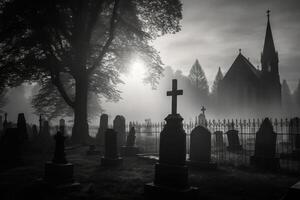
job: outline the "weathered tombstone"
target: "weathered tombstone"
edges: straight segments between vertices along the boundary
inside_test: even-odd
[[[207,120],[205,114],[206,109],[203,105],[201,109],[202,113],[200,115],[199,113],[197,125],[200,126],[207,127]]]
[[[1,114],[0,116],[0,131],[4,130],[3,129],[3,119]]]
[[[121,146],[125,145],[126,139],[126,127],[125,120],[124,116],[120,115],[117,115],[114,120],[113,123],[113,128],[118,134],[118,138],[117,142],[118,141],[117,145],[119,150],[120,150]]]
[[[101,158],[101,165],[104,166],[117,166],[121,164],[122,164],[123,160],[122,157],[119,156],[119,152],[117,138],[118,133],[113,129],[107,129],[105,133],[105,148],[104,157]]]
[[[74,167],[72,163],[70,163],[66,160],[65,153],[65,142],[66,136],[64,136],[62,132],[58,131],[56,135],[54,137],[56,142],[55,143],[55,147],[54,158],[50,161],[46,162],[45,166],[45,170],[44,181],[52,186],[56,188],[60,188],[62,187],[66,188],[73,187],[71,188],[77,187],[81,184],[74,182],[73,175]]]
[[[32,125],[32,137],[35,138],[38,136],[38,130],[37,125],[33,124],[35,125]]]
[[[19,113],[18,116],[17,124],[17,128],[21,137],[22,137],[22,140],[27,140],[28,138],[27,127],[25,118],[24,113]]]
[[[182,95],[183,91],[181,90],[177,90],[177,80],[173,78],[172,87],[172,91],[167,92],[167,96],[172,96],[172,114],[168,115],[165,119],[167,123],[160,134],[159,160],[155,167],[155,175],[154,182],[145,185],[145,192],[147,197],[151,199],[158,199],[162,198],[173,199],[191,199],[196,197],[196,189],[189,186],[188,181],[188,168],[186,164],[186,134],[183,128],[182,122],[183,118],[177,112],[177,95]]]
[[[22,146],[24,141],[18,129],[19,128],[7,128],[5,132],[1,141],[0,148],[0,162],[1,164],[0,168],[9,168],[17,166],[22,164],[23,163],[22,156]]]
[[[122,146],[121,151],[121,155],[124,156],[136,156],[134,155],[138,154],[138,147],[135,146],[135,141],[136,137],[135,128],[133,127],[132,126],[127,137],[126,144],[126,146]]]
[[[300,160],[300,118],[296,117],[292,119],[291,118],[289,125],[289,136],[290,136],[293,147],[293,158],[297,160]]]
[[[251,164],[263,169],[270,170],[275,170],[279,168],[280,166],[279,159],[276,155],[276,141],[277,135],[278,134],[273,131],[273,127],[269,119],[265,118],[258,131],[256,134],[255,147],[255,152],[254,156],[251,156],[250,161]]]
[[[34,141],[34,145],[33,145],[35,149],[40,150],[43,152],[46,152],[53,148],[54,144],[53,139],[50,133],[50,129],[48,121],[44,120],[43,123],[42,130],[38,135]]]
[[[190,166],[199,168],[204,169],[212,169],[216,168],[216,163],[212,163],[211,160],[211,133],[205,127],[201,126],[196,126],[192,131],[190,137],[190,153],[189,162],[188,162]]]
[[[238,131],[236,130],[230,130],[226,132],[226,133],[228,140],[228,145],[227,150],[230,151],[238,151],[242,150],[242,145],[240,145],[239,137],[238,135]]]
[[[216,142],[216,148],[218,149],[222,149],[224,144],[223,137],[223,132],[221,131],[217,131],[213,134],[215,134]]]
[[[100,118],[100,123],[97,135],[96,136],[96,144],[102,146],[104,145],[104,137],[106,130],[108,127],[108,115],[106,114],[102,114]]]
[[[64,119],[60,119],[59,124],[59,131],[63,133],[65,136],[65,120]]]

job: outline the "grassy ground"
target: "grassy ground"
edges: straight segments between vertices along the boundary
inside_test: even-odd
[[[87,146],[66,151],[68,160],[74,164],[75,168],[74,178],[81,183],[82,187],[80,191],[73,191],[59,192],[46,188],[42,187],[35,181],[39,178],[43,176],[44,162],[52,158],[51,153],[37,154],[28,154],[24,157],[26,161],[24,166],[0,172],[0,200],[13,199],[111,199],[143,199],[143,188],[144,184],[152,181],[154,176],[154,161],[135,158],[124,158],[123,166],[116,168],[105,168],[100,166],[100,156],[86,156]],[[280,199],[286,192],[289,187],[298,181],[297,177],[284,175],[259,172],[249,169],[239,169],[228,166],[220,166],[217,170],[211,171],[204,171],[190,170],[190,184],[199,188],[199,199],[228,199],[232,200],[237,199],[242,199],[246,200],[255,199],[273,200]]]

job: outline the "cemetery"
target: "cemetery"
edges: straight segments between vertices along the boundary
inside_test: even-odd
[[[27,124],[24,114],[19,114],[17,124],[13,124],[7,120],[7,115],[5,115],[1,132],[1,166],[0,171],[1,199],[43,198],[49,196],[53,198],[60,197],[67,199],[95,199],[99,198],[114,199],[152,199],[160,197],[178,199],[200,199],[204,198],[227,199],[238,197],[241,192],[249,195],[249,199],[282,198],[290,198],[299,192],[296,183],[300,174],[299,139],[299,118],[280,120],[276,119],[230,120],[206,120],[204,108],[194,122],[186,123],[177,111],[177,96],[183,94],[182,90],[177,90],[177,80],[174,78],[172,91],[168,92],[168,96],[172,96],[172,112],[165,118],[166,122],[149,124],[140,124],[136,122],[126,123],[126,118],[122,116],[116,116],[113,121],[113,125],[109,125],[106,114],[101,115],[99,128],[94,128],[96,135],[91,135],[91,145],[74,146],[70,143],[65,147],[66,140],[70,140],[64,118],[60,120],[58,126],[50,127],[49,123],[40,119],[40,126]],[[221,194],[214,194],[213,187],[217,187]]]
[[[235,1],[131,0],[75,0],[67,1],[5,0],[0,2],[0,200],[157,200],[300,200],[300,123],[299,26],[300,1]]]

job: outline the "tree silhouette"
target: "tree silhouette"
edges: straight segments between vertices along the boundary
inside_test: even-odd
[[[218,70],[218,71],[212,86],[211,94],[213,97],[217,97],[217,94],[220,82],[223,78],[223,76],[220,66]]]
[[[282,91],[282,107],[286,113],[291,114],[293,112],[294,108],[294,104],[291,92],[289,87],[286,81],[287,80],[283,80],[281,89]]]
[[[207,97],[209,92],[209,89],[206,77],[204,72],[200,64],[199,63],[198,59],[197,59],[190,70],[189,76],[188,76],[191,82],[195,87],[199,89],[199,93],[204,97]]]
[[[72,138],[75,143],[85,143],[88,138],[87,110],[88,92],[91,91],[97,94],[112,88],[101,86],[105,84],[111,86],[119,83],[119,73],[123,71],[133,55],[137,54],[147,63],[149,75],[146,81],[152,84],[156,84],[162,71],[160,58],[157,51],[148,43],[157,37],[169,33],[175,33],[180,30],[179,22],[182,17],[182,6],[179,0],[89,0],[46,0],[42,1],[34,0],[7,0],[0,3],[0,38],[1,46],[0,65],[1,73],[6,74],[4,82],[5,86],[14,86],[26,81],[52,82],[64,100],[74,111],[74,124]],[[75,92],[74,96],[70,96],[62,81],[62,74],[69,74],[74,84]]]

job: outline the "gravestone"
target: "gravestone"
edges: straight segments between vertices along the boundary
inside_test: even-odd
[[[226,132],[226,133],[228,140],[228,145],[227,150],[230,151],[241,151],[242,149],[242,145],[240,145],[239,137],[238,135],[238,131],[236,130],[230,130]]]
[[[32,136],[34,140],[37,136],[38,138],[38,130],[37,125],[33,124],[35,125],[32,125]]]
[[[197,125],[200,126],[207,127],[207,120],[205,114],[206,109],[203,105],[201,109],[202,113],[201,114],[200,113],[198,117],[198,121]]]
[[[21,137],[22,137],[22,141],[23,139],[24,141],[28,139],[27,126],[25,118],[24,113],[19,113],[18,116],[17,124],[17,128]]]
[[[24,141],[22,133],[20,132],[18,128],[7,128],[0,142],[0,160],[1,166],[0,164],[0,169],[9,168],[21,165],[23,164],[22,155],[22,149]]]
[[[126,142],[126,146],[124,146],[121,148],[121,152],[122,156],[136,156],[134,155],[138,154],[138,147],[135,146],[135,141],[136,137],[135,128],[133,127],[132,126],[128,134]]]
[[[219,149],[223,149],[224,144],[223,137],[223,132],[221,131],[217,131],[214,133],[216,140],[216,148]]]
[[[65,135],[66,134],[65,129],[65,120],[64,119],[60,119],[59,124],[59,131],[63,133]]]
[[[44,181],[53,187],[58,188],[79,188],[77,187],[81,185],[79,183],[75,182],[73,178],[74,168],[73,164],[68,162],[65,156],[65,143],[66,137],[62,132],[58,131],[56,135],[54,136],[55,142],[55,148],[53,160],[46,162],[45,167]]]
[[[126,139],[126,129],[125,120],[124,116],[120,115],[117,115],[114,120],[113,123],[113,128],[118,134],[117,133],[118,138],[117,143],[118,141],[117,146],[120,151],[121,146],[125,145]]]
[[[3,119],[1,114],[0,116],[0,131],[4,130],[3,129]]]
[[[273,127],[269,119],[265,118],[258,131],[256,134],[255,145],[255,152],[254,156],[251,156],[250,161],[251,164],[263,169],[270,170],[275,170],[279,169],[280,165],[279,163],[279,159],[276,155],[276,141],[277,135],[278,134],[273,131]]]
[[[118,142],[117,143],[118,133],[113,129],[106,129],[105,136],[105,148],[104,157],[101,158],[101,165],[104,166],[117,166],[121,164],[122,164],[123,160],[119,155]]]
[[[167,92],[167,96],[172,96],[172,113],[165,118],[166,124],[160,134],[159,160],[155,167],[155,175],[153,183],[146,184],[144,189],[146,196],[150,199],[193,199],[197,196],[196,189],[189,186],[188,179],[188,168],[186,164],[186,134],[183,128],[182,122],[183,118],[177,112],[177,95],[182,95],[183,91],[181,90],[177,90],[177,80],[173,78],[172,85],[172,91]]]
[[[5,131],[8,127],[8,123],[7,116],[9,114],[5,113],[4,116],[5,116],[3,124],[3,129],[4,133]]]
[[[43,152],[47,152],[48,151],[54,147],[54,142],[52,137],[50,133],[50,127],[48,121],[44,120],[43,123],[42,130],[38,135],[34,141],[34,148]]]
[[[216,168],[216,163],[211,162],[211,133],[205,127],[201,126],[196,126],[192,131],[190,137],[190,149],[189,166],[190,166],[203,169],[212,169]]]
[[[292,119],[291,118],[289,125],[289,136],[290,136],[293,147],[293,158],[297,160],[300,160],[300,118],[296,117]]]
[[[104,145],[104,137],[106,130],[108,127],[108,115],[106,114],[102,114],[100,118],[100,122],[98,132],[96,136],[96,144],[102,146]]]

